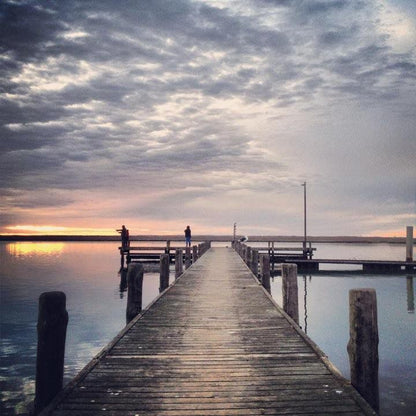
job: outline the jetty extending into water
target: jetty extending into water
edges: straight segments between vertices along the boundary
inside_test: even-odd
[[[82,370],[80,374],[62,390],[42,412],[41,416],[50,415],[68,416],[77,415],[147,415],[170,416],[299,414],[306,415],[346,415],[375,414],[371,407],[337,371],[324,354],[304,333],[299,327],[273,300],[238,254],[232,248],[211,248],[191,266],[144,311],[136,316],[116,338]]]

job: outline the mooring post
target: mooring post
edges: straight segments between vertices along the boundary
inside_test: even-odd
[[[175,254],[175,279],[179,277],[183,272],[183,254],[182,249],[176,249]]]
[[[295,264],[285,263],[287,264],[282,264],[282,288],[283,308],[286,313],[299,325],[298,291],[297,276],[297,265]]]
[[[166,242],[166,247],[165,252],[166,254],[170,254],[170,246],[171,242],[172,241],[168,240]]]
[[[160,293],[166,289],[169,285],[169,254],[162,254],[160,257],[160,286],[159,291]]]
[[[413,278],[412,276],[407,276],[407,284],[406,282],[407,290],[407,308],[409,313],[414,313],[415,311],[414,293]]]
[[[406,229],[406,261],[408,262],[412,262],[413,260],[413,226],[407,226]]]
[[[63,387],[64,360],[66,332],[68,320],[68,314],[66,310],[66,295],[62,292],[46,292],[41,294],[39,301],[39,307],[37,329],[38,336],[36,370],[36,380],[34,408],[35,415],[37,415],[43,408],[47,406],[50,402]]]
[[[130,263],[127,270],[127,285],[128,291],[127,295],[126,318],[126,323],[129,323],[135,316],[141,312],[142,308],[142,299],[143,277],[144,272],[143,265],[139,263]]]
[[[347,348],[349,356],[351,379],[351,383],[371,406],[377,412],[379,408],[378,369],[379,360],[378,353],[378,347],[379,339],[378,334],[376,293],[374,289],[353,289],[349,291],[349,314],[350,336]]]
[[[257,278],[258,275],[258,270],[259,254],[257,249],[252,249],[251,268],[251,269],[253,273]]]
[[[261,276],[261,282],[264,288],[270,293],[271,293],[270,271],[270,259],[268,254],[261,254],[260,256]]]
[[[245,258],[244,260],[246,264],[249,268],[251,271],[251,251],[252,251],[250,246],[247,246],[245,254]]]
[[[198,257],[198,248],[195,244],[192,248],[192,263],[195,263],[197,261]]]
[[[191,247],[189,246],[187,246],[185,250],[185,268],[188,269],[191,265]]]

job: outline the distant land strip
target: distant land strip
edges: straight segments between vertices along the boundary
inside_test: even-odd
[[[58,241],[62,242],[69,241],[88,241],[92,242],[103,241],[120,241],[120,236],[116,235],[112,236],[76,235],[0,235],[0,241],[29,241],[33,242],[52,241]],[[380,237],[346,236],[308,236],[307,241],[313,243],[349,243],[368,244],[377,243],[406,244],[406,237]],[[248,242],[266,242],[270,241],[277,242],[303,242],[303,236],[290,236],[254,235],[252,236],[248,235]],[[183,235],[137,235],[130,237],[130,241],[184,241]],[[230,235],[194,235],[192,240],[197,241],[231,242],[234,236]],[[237,238],[243,237],[238,234]]]

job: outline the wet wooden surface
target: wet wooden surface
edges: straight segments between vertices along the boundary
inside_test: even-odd
[[[158,415],[162,416],[235,415],[348,415],[371,414],[370,410],[346,381],[334,374],[319,356],[319,352],[285,316],[262,288],[236,253],[228,248],[215,248],[210,250],[189,269],[142,315],[135,319],[62,393],[43,414],[60,415]]]

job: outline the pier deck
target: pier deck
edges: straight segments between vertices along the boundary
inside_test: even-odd
[[[349,415],[374,414],[367,404],[349,384],[333,370],[332,366],[318,349],[273,301],[234,251],[226,248],[212,248],[190,268],[145,311],[131,322],[56,398],[41,414],[66,416],[79,415],[156,415],[160,416],[239,415],[333,415],[338,414]]]

